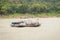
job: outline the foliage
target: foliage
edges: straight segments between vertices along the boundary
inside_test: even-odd
[[[60,0],[0,0],[0,14],[5,14],[3,15],[8,14],[21,13],[25,14],[26,13],[39,13],[52,12],[60,12]]]

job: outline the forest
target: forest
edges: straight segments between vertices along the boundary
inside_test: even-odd
[[[0,15],[15,14],[15,13],[20,14],[26,14],[24,13],[33,14],[38,14],[38,13],[40,14],[43,13],[41,14],[46,13],[48,14],[49,13],[53,13],[60,14],[60,0],[0,0]]]

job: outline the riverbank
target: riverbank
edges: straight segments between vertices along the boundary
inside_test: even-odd
[[[60,13],[43,13],[31,14],[28,13],[24,14],[14,13],[16,14],[10,14],[4,15],[0,15],[0,18],[37,18],[35,17],[44,18],[51,18],[56,17],[60,17]]]

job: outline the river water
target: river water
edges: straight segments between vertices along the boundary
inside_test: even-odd
[[[0,19],[0,40],[60,40],[60,18],[39,18],[39,20],[38,20],[41,25],[38,27],[12,27],[10,26],[11,22],[18,21],[22,20],[18,18],[19,19]],[[37,18],[33,18],[33,22],[35,19]]]

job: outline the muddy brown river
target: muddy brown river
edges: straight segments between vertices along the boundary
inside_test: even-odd
[[[39,18],[39,20],[38,20],[41,25],[38,27],[11,27],[11,22],[23,20],[24,19],[20,19],[18,18],[16,19],[0,19],[0,40],[60,40],[60,18]],[[33,18],[33,22],[35,19],[37,18]],[[25,20],[27,20],[26,18]],[[30,17],[30,19],[31,19],[31,18]]]

